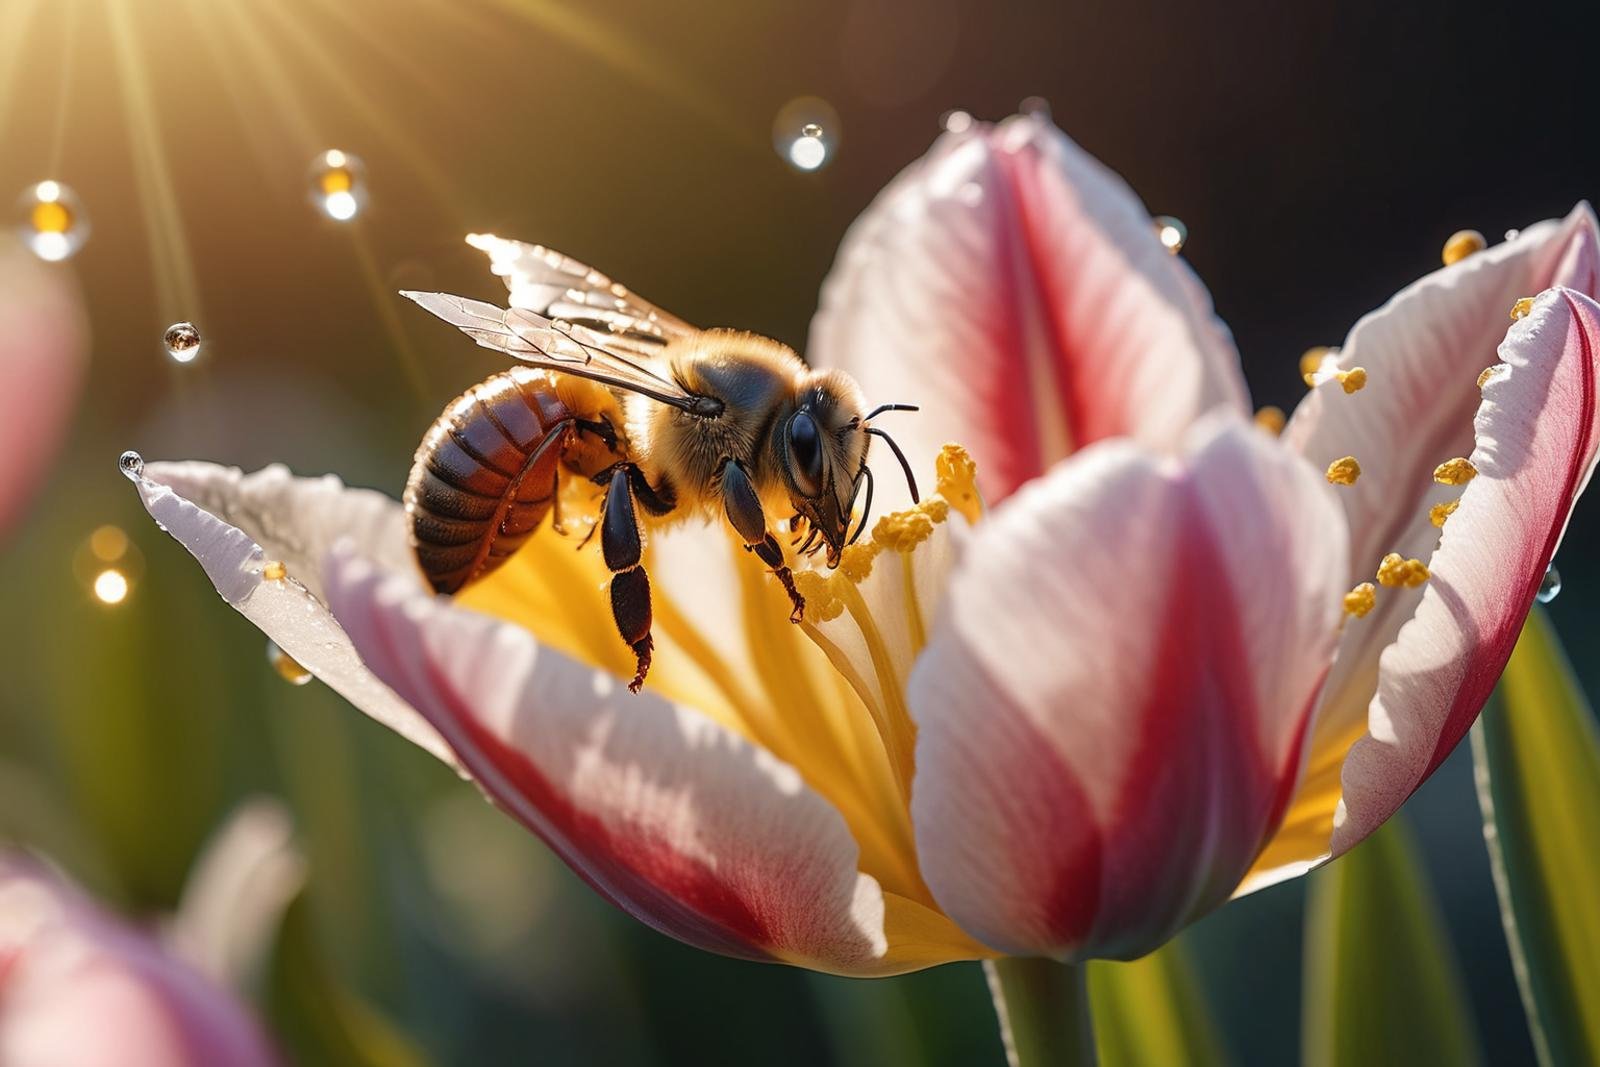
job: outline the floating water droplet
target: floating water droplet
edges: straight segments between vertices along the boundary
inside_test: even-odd
[[[310,682],[313,677],[312,673],[281,649],[276,643],[269,640],[266,646],[266,657],[269,664],[279,676],[293,685],[301,686]]]
[[[126,477],[136,481],[142,477],[145,465],[142,457],[137,451],[129,450],[122,453],[118,461],[119,468]]]
[[[92,532],[88,540],[88,547],[93,556],[102,562],[111,563],[121,559],[128,551],[130,542],[125,532],[117,526],[107,524],[99,527]]]
[[[93,596],[104,605],[113,606],[123,602],[131,590],[131,585],[126,575],[116,568],[105,568],[95,577],[92,586]]]
[[[945,112],[940,119],[940,127],[950,133],[962,133],[971,128],[974,122],[973,116],[965,110],[954,109]]]
[[[1040,96],[1029,96],[1022,101],[1019,106],[1019,112],[1024,115],[1035,116],[1046,119],[1050,119],[1052,115],[1050,104],[1046,99]]]
[[[80,201],[70,187],[55,180],[45,180],[28,187],[19,199],[20,218],[17,229],[20,239],[40,258],[49,261],[58,261],[68,258],[81,248],[89,234],[88,219]]]
[[[338,149],[331,149],[314,158],[310,171],[310,193],[313,204],[335,221],[347,221],[355,217],[364,205],[366,195],[365,166],[358,157]]]
[[[788,154],[790,162],[799,169],[809,171],[819,168],[826,162],[828,153],[826,145],[821,137],[801,136],[791,143]]]
[[[189,363],[199,356],[201,341],[200,333],[192,323],[186,321],[172,324],[165,332],[163,342],[168,354],[178,363]]]
[[[1182,251],[1187,239],[1187,229],[1184,223],[1175,217],[1163,215],[1155,217],[1153,221],[1159,241],[1168,252],[1175,255]]]
[[[1548,566],[1536,596],[1537,601],[1542,604],[1547,604],[1553,601],[1560,593],[1562,589],[1562,581],[1559,572],[1553,564]]]
[[[805,171],[817,170],[830,161],[836,149],[840,124],[837,113],[827,102],[815,97],[803,97],[791,101],[778,112],[773,124],[773,144],[780,156],[797,169]]]

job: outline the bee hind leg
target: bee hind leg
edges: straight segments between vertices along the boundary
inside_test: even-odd
[[[793,606],[789,620],[796,623],[802,621],[805,603],[795,584],[792,572],[786,564],[781,547],[773,535],[767,531],[764,510],[748,474],[736,460],[725,459],[720,470],[722,495],[726,514],[731,524],[743,540],[747,550],[753,551],[772,571],[787,593]]]
[[[636,655],[636,675],[629,684],[630,691],[637,692],[642,686],[650,667],[653,644],[651,633],[652,615],[649,581],[642,564],[642,544],[630,482],[630,465],[618,465],[612,472],[599,523],[603,558],[612,575],[609,589],[613,617],[620,635]]]

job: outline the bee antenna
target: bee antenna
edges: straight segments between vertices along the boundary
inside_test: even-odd
[[[916,405],[897,403],[888,403],[880,405],[864,416],[862,421],[869,421],[879,414],[890,411],[919,411],[920,407]]]
[[[873,497],[874,484],[872,473],[869,467],[863,462],[857,477],[858,482],[864,476],[866,480],[866,498],[860,522],[854,534],[847,543],[854,544],[859,538],[864,530],[870,515]]]
[[[864,432],[884,439],[895,455],[901,466],[907,481],[913,503],[920,503],[920,498],[915,479],[910,465],[901,449],[888,434],[881,430],[867,426]]]

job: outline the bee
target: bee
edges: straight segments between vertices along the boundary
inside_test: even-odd
[[[871,512],[873,477],[867,461],[871,437],[884,438],[902,467],[914,501],[916,483],[902,450],[871,419],[886,411],[917,410],[910,404],[885,404],[868,411],[856,382],[842,371],[810,369],[788,346],[756,334],[728,329],[699,330],[585,265],[545,247],[474,234],[467,241],[487,254],[510,291],[510,308],[447,294],[406,291],[401,294],[485,346],[520,361],[461,394],[434,422],[418,447],[404,495],[410,541],[422,572],[436,593],[455,594],[490,573],[518,550],[549,516],[555,530],[565,530],[561,509],[566,484],[577,478],[604,490],[590,496],[589,537],[598,529],[615,626],[637,659],[631,691],[643,685],[652,656],[650,583],[643,566],[643,530],[692,517],[727,522],[782,586],[792,603],[791,621],[801,622],[805,605],[769,519],[786,515],[799,554],[825,549],[828,567],[837,567],[843,547],[859,538]]]

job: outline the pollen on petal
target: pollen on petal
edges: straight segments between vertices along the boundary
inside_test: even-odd
[[[1326,346],[1318,346],[1307,349],[1300,359],[1299,368],[1303,379],[1308,387],[1314,387],[1318,382],[1318,374],[1325,360],[1332,354],[1333,350]]]
[[[1513,321],[1526,317],[1531,312],[1534,302],[1532,297],[1525,297],[1516,301],[1511,310],[1510,316]]]
[[[1329,483],[1344,485],[1354,485],[1362,472],[1359,462],[1352,456],[1345,456],[1330,463],[1326,472],[1326,478]]]
[[[805,621],[812,623],[827,622],[838,617],[844,609],[843,603],[833,590],[829,579],[815,571],[801,570],[794,573],[796,587],[805,601]]]
[[[268,560],[263,565],[261,572],[261,578],[265,581],[280,581],[287,577],[287,568],[284,562],[277,560]]]
[[[1456,457],[1436,466],[1433,476],[1435,482],[1446,485],[1462,485],[1476,477],[1478,472],[1474,464],[1466,458]]]
[[[1352,394],[1360,390],[1367,384],[1368,374],[1365,368],[1357,366],[1346,371],[1340,371],[1335,376],[1343,388],[1346,394]]]
[[[1397,553],[1389,553],[1381,561],[1376,574],[1378,583],[1386,587],[1401,587],[1414,588],[1426,582],[1430,576],[1428,568],[1418,558],[1406,559]]]
[[[1475,230],[1465,229],[1452,234],[1445,243],[1442,252],[1442,260],[1445,265],[1452,265],[1485,248],[1487,243],[1483,234]]]
[[[841,554],[840,568],[849,580],[858,583],[870,576],[874,560],[881,547],[874,541],[847,546]]]
[[[1436,527],[1442,527],[1448,518],[1459,507],[1459,500],[1453,500],[1431,506],[1429,514],[1431,523]]]
[[[1357,617],[1364,617],[1372,610],[1376,603],[1376,587],[1370,582],[1361,582],[1343,596],[1343,609],[1348,614]]]
[[[976,523],[981,516],[982,504],[975,485],[976,465],[964,448],[957,444],[951,443],[943,446],[935,461],[936,492],[971,523]]]
[[[1286,424],[1286,416],[1283,410],[1277,406],[1269,405],[1263,407],[1256,412],[1254,418],[1255,423],[1258,427],[1276,437],[1281,434]]]
[[[1488,383],[1497,377],[1508,368],[1506,364],[1502,363],[1498,363],[1485,368],[1479,375],[1477,381],[1477,385],[1480,390],[1484,388]]]

